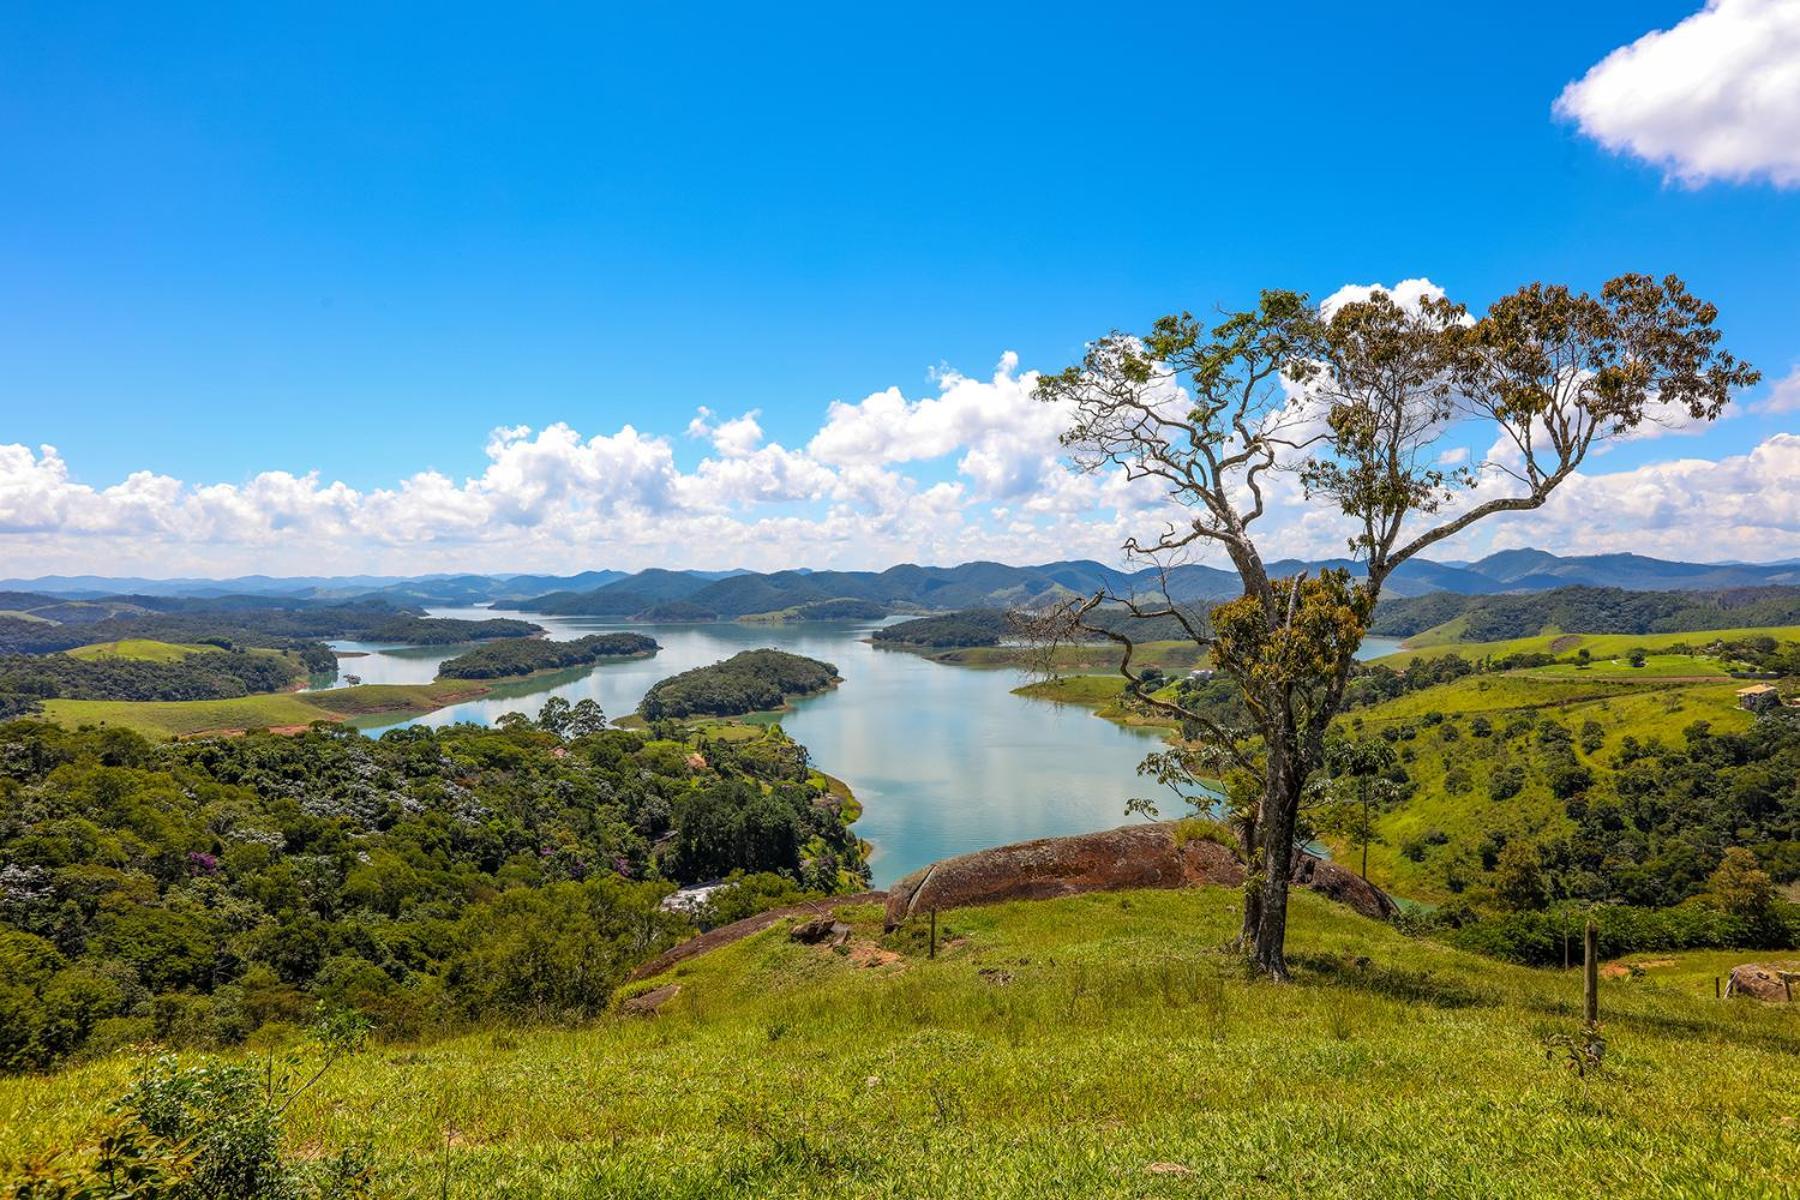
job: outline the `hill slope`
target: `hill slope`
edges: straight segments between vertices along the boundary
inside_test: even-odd
[[[1775,1194],[1794,1159],[1800,1029],[1790,1011],[1710,997],[1719,956],[1684,956],[1601,985],[1608,1062],[1585,1082],[1546,1058],[1543,1036],[1575,1029],[1578,977],[1507,967],[1412,940],[1306,895],[1295,900],[1296,985],[1246,983],[1218,947],[1236,925],[1231,891],[1105,894],[948,913],[939,957],[926,959],[918,930],[881,946],[875,906],[850,909],[857,936],[843,952],[791,942],[783,924],[638,986],[681,985],[655,1018],[616,1017],[580,1031],[476,1036],[423,1047],[376,1049],[340,1067],[292,1109],[289,1141],[313,1153],[368,1139],[383,1195],[696,1197],[827,1196],[1473,1196]],[[0,1126],[14,1155],[91,1138],[132,1069],[119,1057],[58,1076],[0,1080]]]

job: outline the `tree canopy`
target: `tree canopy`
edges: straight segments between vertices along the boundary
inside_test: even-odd
[[[1261,779],[1260,794],[1242,809],[1240,833],[1252,867],[1246,890],[1244,944],[1264,972],[1283,979],[1288,882],[1302,792],[1323,761],[1327,728],[1341,706],[1355,657],[1387,578],[1407,560],[1491,516],[1536,510],[1579,468],[1595,445],[1660,419],[1711,420],[1759,374],[1720,346],[1716,309],[1672,276],[1623,275],[1607,282],[1596,295],[1536,282],[1500,298],[1478,317],[1444,297],[1403,304],[1382,290],[1326,311],[1298,292],[1265,290],[1256,306],[1208,324],[1188,313],[1161,318],[1141,337],[1116,332],[1093,342],[1081,362],[1039,381],[1039,395],[1069,416],[1063,441],[1080,470],[1119,470],[1134,484],[1161,489],[1170,518],[1155,532],[1126,539],[1125,553],[1166,567],[1204,549],[1221,552],[1238,574],[1244,594],[1213,609],[1205,623],[1183,619],[1188,633],[1241,688],[1248,727],[1234,730],[1144,689],[1131,667],[1132,634],[1106,630],[1124,649],[1120,665],[1140,703],[1173,713],[1207,735],[1208,772],[1223,762]],[[1275,578],[1260,539],[1272,486],[1285,475],[1340,522],[1348,551],[1365,569],[1360,579],[1335,569]],[[1050,614],[1041,627],[1046,637],[1069,636],[1103,603],[1118,602],[1143,619],[1180,615],[1175,605],[1099,592]],[[1442,449],[1452,435],[1496,449],[1469,466],[1443,466]]]

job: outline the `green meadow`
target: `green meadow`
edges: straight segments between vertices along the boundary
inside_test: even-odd
[[[178,661],[190,655],[218,649],[214,646],[173,643],[148,639],[125,639],[76,647],[65,652],[71,657],[82,659],[118,658],[162,663]]]
[[[1579,974],[1511,967],[1406,937],[1307,894],[1296,898],[1290,986],[1251,981],[1222,945],[1237,925],[1235,892],[1209,889],[1102,895],[956,911],[941,918],[939,956],[928,959],[921,928],[884,938],[875,906],[852,909],[855,938],[841,951],[791,942],[783,924],[640,985],[680,984],[656,1017],[610,1016],[585,1028],[481,1034],[433,1044],[376,1047],[342,1063],[291,1109],[286,1140],[302,1156],[366,1142],[374,1152],[379,1194],[403,1197],[1214,1197],[1781,1195],[1800,1156],[1799,1026],[1792,1011],[1711,996],[1730,955],[1668,955],[1602,980],[1602,1066],[1580,1077],[1552,1039],[1578,1028]],[[137,1065],[127,1053],[54,1075],[0,1080],[0,1142],[14,1161],[91,1138]]]

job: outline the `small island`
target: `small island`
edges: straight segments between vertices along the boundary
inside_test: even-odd
[[[610,633],[592,635],[569,641],[553,641],[534,637],[514,638],[494,641],[447,660],[439,666],[437,674],[440,679],[486,679],[525,676],[541,671],[587,665],[606,659],[645,657],[661,649],[653,638],[635,633]]]
[[[637,709],[645,721],[695,716],[726,717],[782,709],[790,699],[821,693],[841,682],[833,664],[774,649],[746,650],[721,662],[677,674],[652,685]]]
[[[964,648],[997,646],[1013,628],[1011,615],[1001,609],[973,609],[904,621],[875,630],[871,636],[873,643],[899,647]]]

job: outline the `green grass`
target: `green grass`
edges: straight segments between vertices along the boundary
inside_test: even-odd
[[[1220,945],[1236,927],[1233,892],[1214,890],[1086,896],[943,914],[944,948],[929,961],[917,935],[891,943],[902,956],[884,965],[790,942],[781,926],[676,969],[681,992],[657,1018],[610,1018],[578,1030],[479,1034],[431,1045],[378,1048],[344,1064],[290,1110],[289,1146],[308,1155],[366,1139],[375,1152],[382,1194],[403,1197],[1236,1197],[1776,1195],[1794,1179],[1800,1028],[1792,1011],[1710,997],[1719,957],[1601,984],[1607,1065],[1584,1081],[1546,1058],[1543,1037],[1576,1029],[1579,975],[1513,968],[1415,941],[1303,893],[1294,901],[1293,986],[1249,982]],[[0,1159],[88,1142],[135,1066],[124,1055],[48,1077],[0,1079]],[[877,910],[867,906],[853,920],[862,948],[880,936]]]
[[[1339,720],[1364,733],[1376,734],[1388,727],[1412,727],[1414,738],[1396,744],[1413,756],[1404,766],[1417,787],[1411,799],[1376,819],[1379,841],[1369,848],[1369,878],[1378,885],[1412,899],[1435,901],[1449,898],[1441,853],[1467,858],[1493,833],[1558,836],[1571,828],[1565,808],[1533,773],[1520,793],[1500,803],[1489,798],[1486,784],[1507,722],[1516,716],[1551,716],[1575,731],[1591,719],[1603,727],[1606,741],[1593,755],[1576,750],[1577,758],[1604,776],[1624,735],[1680,745],[1685,727],[1702,719],[1721,732],[1747,728],[1754,718],[1736,706],[1737,680],[1718,683],[1620,682],[1578,673],[1552,679],[1533,678],[1529,672],[1467,677],[1347,714]],[[1449,842],[1419,863],[1403,856],[1404,845],[1434,833],[1447,836]],[[1428,726],[1421,719],[1432,711],[1457,718],[1459,737],[1446,741],[1442,725]],[[1459,766],[1474,780],[1470,791],[1451,793],[1445,777]],[[1471,736],[1469,717],[1486,715],[1495,729],[1490,739]],[[1331,850],[1345,860],[1356,860],[1361,851],[1334,839]],[[1515,742],[1507,761],[1523,764],[1528,752]]]
[[[1466,658],[1502,657],[1513,653],[1549,653],[1568,656],[1585,647],[1595,659],[1619,657],[1635,646],[1651,652],[1681,644],[1700,648],[1717,641],[1738,641],[1766,635],[1780,641],[1800,641],[1800,626],[1748,627],[1696,632],[1643,634],[1568,634],[1552,631],[1533,636],[1498,641],[1462,642],[1456,640],[1459,619],[1406,639],[1405,649],[1373,661],[1398,669],[1418,658],[1452,652]]]
[[[73,648],[65,652],[70,656],[79,659],[119,658],[164,663],[178,661],[192,654],[216,650],[213,646],[171,643],[147,639],[127,639],[117,641],[97,643]]]
[[[489,689],[476,681],[455,680],[415,685],[375,684],[313,692],[263,694],[223,700],[179,701],[50,700],[44,703],[45,718],[67,726],[108,725],[130,729],[153,738],[181,737],[203,733],[304,726],[316,721],[340,721],[356,717],[429,712],[444,705],[485,695]]]
[[[1625,657],[1605,658],[1594,657],[1586,666],[1575,663],[1559,663],[1540,668],[1531,668],[1521,672],[1529,677],[1557,680],[1602,678],[1628,681],[1640,681],[1677,678],[1686,679],[1705,677],[1730,678],[1727,669],[1718,659],[1701,655],[1647,654],[1642,666],[1633,667]]]
[[[1028,698],[1099,707],[1109,704],[1123,692],[1126,681],[1121,675],[1073,675],[1041,680],[1013,689],[1013,693]]]

